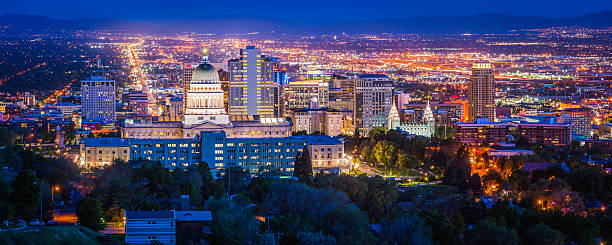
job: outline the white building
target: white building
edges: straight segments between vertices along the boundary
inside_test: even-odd
[[[172,245],[176,244],[176,224],[174,211],[125,211],[125,242],[132,245],[144,244],[148,245],[155,241],[165,244]]]
[[[201,62],[192,73],[191,81],[184,88],[185,105],[184,120],[184,125],[195,125],[207,122],[218,124],[229,124],[229,116],[225,111],[223,99],[224,95],[217,71],[208,61],[207,51],[205,51]]]
[[[108,124],[110,125],[115,123],[116,115],[116,101],[115,80],[106,80],[106,77],[102,76],[94,76],[87,80],[81,81],[81,91],[82,119],[100,119],[104,124]]]
[[[433,137],[435,132],[435,119],[431,108],[429,102],[428,102],[424,112],[422,120],[418,123],[402,123],[400,118],[399,113],[395,105],[393,105],[390,111],[389,115],[387,119],[387,129],[397,129],[401,131],[407,132],[409,134],[422,136],[429,137]]]

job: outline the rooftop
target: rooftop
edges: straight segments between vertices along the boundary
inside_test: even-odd
[[[85,145],[85,147],[127,147],[131,146],[128,139],[111,137],[103,137],[101,138],[89,138],[83,139],[82,138],[81,143]]]
[[[125,215],[126,219],[174,219],[174,211],[125,211]]]

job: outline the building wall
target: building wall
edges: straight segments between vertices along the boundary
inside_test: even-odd
[[[346,164],[344,164],[344,145],[339,142],[336,144],[319,144],[315,142],[308,145],[313,169],[314,168],[318,169],[323,168],[332,168],[341,167]]]
[[[247,170],[252,175],[271,170],[277,170],[287,175],[293,175],[293,166],[297,153],[302,150],[304,145],[306,144],[305,140],[299,137],[273,138],[227,138],[224,132],[202,132],[202,144],[201,149],[203,162],[207,162],[211,168],[240,167]]]
[[[230,115],[260,115],[264,117],[272,117],[274,113],[274,95],[273,84],[274,62],[266,60],[259,49],[252,47],[248,47],[240,50],[240,58],[236,60],[230,60],[228,65],[230,74],[229,85],[229,111]]]
[[[101,119],[106,124],[114,124],[116,117],[116,103],[115,80],[108,80],[104,77],[93,77],[89,80],[86,80],[81,82],[82,117],[86,119]]]
[[[478,118],[488,118],[491,123],[495,120],[495,108],[494,97],[495,87],[493,71],[490,63],[478,62],[473,65],[471,78],[468,84],[469,117],[468,120],[473,123]]]
[[[386,75],[361,75],[357,81],[355,89],[355,100],[354,113],[355,127],[359,130],[362,135],[366,135],[369,131],[375,127],[382,127],[386,125],[388,115],[391,108],[394,88],[393,83]]]
[[[459,142],[466,144],[476,145],[484,143],[494,143],[507,142],[509,139],[509,129],[510,125],[498,123],[484,124],[458,123],[455,126],[456,136]]]
[[[201,162],[200,147],[199,141],[192,139],[132,139],[130,142],[130,160],[144,160],[159,161],[164,167],[172,169],[179,168],[186,168]]]
[[[548,145],[563,146],[568,145],[571,141],[571,132],[569,124],[548,124],[526,123],[522,123],[517,125],[517,134],[526,138],[532,143],[542,144],[543,145]]]
[[[129,244],[144,244],[148,245],[157,240],[163,244],[176,244],[176,232],[175,221],[172,219],[127,219],[125,227],[125,242]]]

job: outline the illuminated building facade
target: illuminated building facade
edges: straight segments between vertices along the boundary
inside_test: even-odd
[[[191,80],[184,88],[185,105],[183,118],[184,117],[184,125],[196,125],[208,122],[215,124],[229,124],[229,116],[226,112],[224,106],[224,94],[221,85],[218,73],[214,67],[209,63],[207,51],[205,49],[203,57],[201,62],[191,74]]]
[[[104,124],[113,125],[116,119],[116,101],[115,80],[108,80],[103,76],[95,76],[81,82],[81,103],[82,119],[100,119]]]
[[[489,143],[487,144],[506,142],[509,140],[509,131],[510,125],[505,123],[487,123],[489,122],[462,123],[460,122],[455,124],[455,131],[456,137],[458,141],[464,144],[477,145],[484,143]]]
[[[229,69],[229,113],[232,115],[259,115],[263,117],[273,117],[274,113],[274,98],[273,83],[274,67],[276,60],[269,60],[262,54],[261,50],[251,46],[247,46],[246,49],[240,49],[240,58],[229,61],[228,65]]]
[[[286,104],[285,111],[293,110],[310,109],[327,108],[329,101],[329,84],[330,83],[318,80],[310,80],[306,81],[298,81],[289,83],[283,87],[283,93],[286,97]]]
[[[468,118],[469,122],[473,122],[478,118],[487,118],[492,123],[495,119],[495,105],[494,101],[495,93],[495,86],[493,70],[491,64],[487,62],[480,61],[473,64],[471,77],[468,83],[468,101],[469,105],[468,114]]]
[[[392,101],[394,88],[393,81],[388,76],[380,74],[365,74],[358,77],[355,88],[354,111],[354,116],[355,128],[359,130],[362,135],[366,135],[369,131],[375,127],[384,127],[387,123],[387,119],[393,103]]]
[[[569,124],[559,123],[519,123],[515,125],[517,129],[517,133],[519,137],[521,136],[526,138],[529,142],[544,145],[548,145],[563,146],[568,145],[571,141],[571,132]]]

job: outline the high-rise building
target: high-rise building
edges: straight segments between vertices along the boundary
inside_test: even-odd
[[[363,74],[358,77],[355,87],[354,112],[355,128],[359,130],[361,134],[366,134],[372,129],[376,127],[382,127],[386,126],[388,114],[389,114],[393,101],[392,101],[394,88],[393,81],[387,75],[379,74]]]
[[[491,64],[483,61],[480,61],[473,64],[471,77],[469,82],[468,91],[468,100],[469,106],[468,113],[468,121],[473,122],[478,118],[488,118],[491,123],[495,120],[495,106],[494,99],[495,87],[493,70]]]
[[[311,109],[325,108],[328,107],[329,97],[329,83],[319,80],[310,80],[308,81],[298,81],[289,83],[283,87],[283,92],[286,96],[287,99],[286,104],[286,110],[298,110],[306,108]]]
[[[259,115],[263,117],[273,117],[274,113],[274,98],[273,79],[275,63],[279,62],[275,59],[269,59],[262,54],[260,49],[258,49],[253,46],[247,46],[246,49],[241,49],[240,54],[240,58],[236,59],[230,60],[228,65],[230,74],[229,83],[229,113],[232,115]]]
[[[181,79],[182,81],[183,89],[189,87],[189,83],[191,80],[193,72],[199,64],[200,63],[191,62],[189,63],[184,63],[182,67]],[[186,98],[184,95],[183,100],[183,109],[187,108],[186,107]]]
[[[94,76],[89,79],[81,82],[81,101],[82,119],[95,120],[99,119],[104,124],[114,124],[116,117],[116,101],[115,80],[107,80],[105,76]]]

